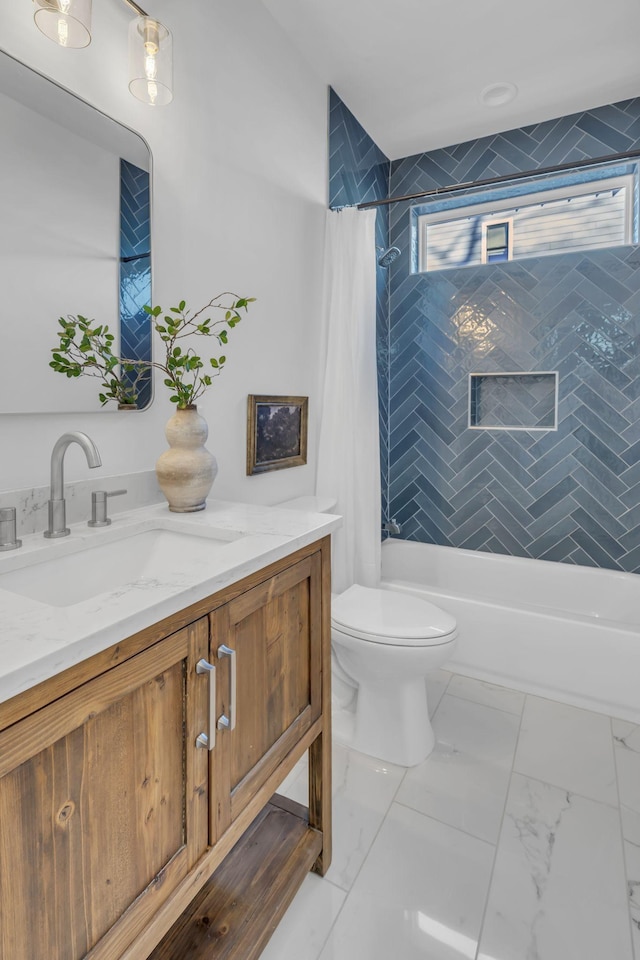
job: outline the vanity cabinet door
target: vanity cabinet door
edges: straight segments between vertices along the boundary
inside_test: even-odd
[[[206,617],[81,686],[0,733],[0,960],[79,960],[87,955],[93,960],[114,960],[144,927],[206,849],[208,836],[208,752],[195,747],[196,736],[207,729],[207,677],[196,675],[195,665],[208,651],[208,625]]]
[[[219,608],[211,614],[211,658],[216,664],[218,696],[217,714],[225,716],[235,728],[218,728],[212,758],[211,843],[220,837],[321,713],[322,670],[321,555],[320,551],[300,561]]]

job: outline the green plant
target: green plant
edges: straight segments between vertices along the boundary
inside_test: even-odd
[[[226,362],[226,356],[210,357],[207,362],[190,346],[184,346],[181,341],[194,336],[213,337],[222,348],[228,344],[228,332],[226,328],[233,329],[241,320],[240,310],[246,311],[249,303],[254,302],[256,298],[245,298],[226,292],[215,297],[206,305],[192,314],[187,308],[184,300],[165,313],[160,306],[144,307],[165,347],[165,357],[163,361],[154,361],[150,365],[164,373],[164,383],[171,391],[170,401],[177,404],[179,410],[193,405],[221,372]],[[201,318],[208,310],[219,310],[224,312],[224,318],[214,321],[209,317]]]
[[[103,406],[112,399],[122,405],[135,405],[139,382],[149,372],[130,361],[124,361],[114,354],[112,349],[115,338],[106,324],[100,324],[81,315],[71,316],[58,318],[61,329],[57,331],[59,342],[52,350],[51,367],[69,378],[75,378],[85,375],[100,378],[102,390],[98,395]]]
[[[164,345],[164,359],[147,361],[120,357],[113,353],[114,336],[108,326],[79,315],[59,318],[58,345],[52,349],[51,368],[71,378],[87,375],[101,378],[102,389],[98,396],[102,404],[114,400],[123,405],[135,405],[140,382],[149,376],[152,368],[164,373],[164,384],[171,389],[170,400],[181,409],[193,405],[221,372],[226,362],[226,356],[209,357],[206,361],[191,346],[182,342],[189,337],[213,337],[221,348],[228,343],[228,328],[233,329],[241,319],[241,310],[245,311],[256,298],[244,298],[225,291],[193,314],[187,308],[184,300],[165,313],[161,306],[144,306],[154,328]],[[218,320],[203,316],[208,310],[224,312],[224,317]]]

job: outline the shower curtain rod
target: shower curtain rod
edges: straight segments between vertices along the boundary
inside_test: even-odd
[[[640,149],[627,152],[622,152],[603,157],[559,164],[527,172],[508,174],[485,179],[435,188],[417,193],[385,199],[365,202],[354,205],[359,209],[368,209],[400,202],[420,199],[463,191],[471,189],[501,184],[511,181],[531,179],[568,170],[573,170],[621,161],[640,158]]]

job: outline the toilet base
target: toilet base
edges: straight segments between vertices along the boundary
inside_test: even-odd
[[[414,766],[422,762],[431,752],[435,744],[435,735],[431,725],[425,684],[422,680],[403,685],[390,702],[388,688],[369,688],[369,692],[353,687],[349,688],[342,679],[344,673],[336,662],[335,653],[332,657],[332,686],[342,691],[350,690],[351,696],[332,696],[333,739],[338,743],[383,761],[403,766]]]
[[[355,720],[352,747],[357,750],[385,761],[407,767],[414,766],[424,761],[434,748],[435,736],[430,722],[424,677],[396,685],[392,691],[384,684],[377,685],[370,682],[359,688],[355,708]]]

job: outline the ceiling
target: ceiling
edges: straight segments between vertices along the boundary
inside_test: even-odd
[[[640,95],[640,3],[636,0],[541,0],[533,3],[522,0],[261,0],[325,82],[331,85],[389,158],[395,159],[580,111]],[[512,103],[489,107],[479,99],[483,88],[501,82],[514,83],[518,91]]]

